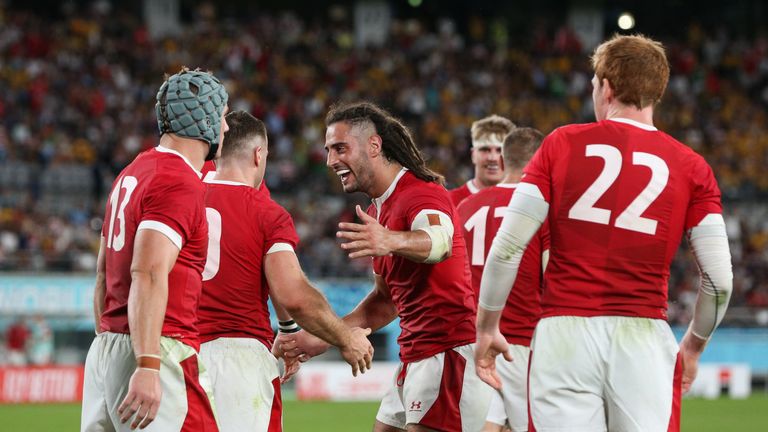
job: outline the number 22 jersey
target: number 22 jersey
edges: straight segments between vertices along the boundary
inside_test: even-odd
[[[549,203],[550,257],[545,277],[542,298],[543,317],[563,315],[590,316],[630,316],[666,319],[669,267],[684,231],[697,225],[709,214],[721,214],[720,192],[711,169],[700,155],[656,128],[629,119],[612,119],[594,123],[561,127],[549,135],[526,168],[518,190],[530,194],[540,194]]]

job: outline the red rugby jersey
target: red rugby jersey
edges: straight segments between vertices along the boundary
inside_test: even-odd
[[[720,192],[711,169],[701,156],[676,140],[652,127],[628,119],[613,119],[595,123],[562,127],[550,134],[527,167],[519,191],[525,182],[536,186],[550,206],[549,213],[551,251],[542,299],[543,316],[566,315],[588,316],[611,315],[666,319],[669,267],[684,231],[695,226],[709,213],[721,214]]]
[[[545,224],[532,239],[523,256],[514,286],[507,300],[500,322],[500,330],[509,343],[529,346],[533,332],[541,314],[540,297],[542,282],[542,252],[549,249],[547,224]],[[516,186],[509,184],[500,184],[482,190],[462,201],[457,210],[462,223],[462,228],[469,258],[472,277],[472,286],[479,297],[480,284],[486,259]]]
[[[449,191],[450,198],[454,205],[457,206],[466,198],[478,192],[480,190],[473,184],[473,180],[469,180],[463,185]]]
[[[409,171],[403,170],[383,196],[376,199],[367,212],[377,219],[382,226],[395,231],[410,231],[413,220],[423,210],[428,209],[440,211],[450,217],[454,226],[452,256],[437,264],[418,263],[394,254],[373,259],[374,272],[383,277],[390,290],[400,318],[401,333],[398,339],[401,361],[418,361],[457,346],[475,342],[475,320],[477,299],[471,285],[469,268],[458,216],[445,188],[437,184],[420,180]]]
[[[264,257],[271,248],[286,250],[285,244],[294,250],[299,240],[293,222],[287,211],[271,199],[268,193],[245,184],[215,180],[206,180],[206,210],[208,218],[210,235],[208,258],[203,275],[203,294],[201,298],[199,312],[199,324],[201,340],[205,342],[221,337],[254,337],[270,348],[274,339],[267,303],[269,292],[263,267]]]
[[[106,287],[105,308],[100,321],[103,330],[119,333],[129,333],[127,310],[127,303],[131,280],[130,270],[133,254],[134,241],[138,229],[152,229],[162,232],[180,248],[179,255],[168,277],[168,301],[161,335],[174,338],[197,349],[199,345],[197,325],[197,310],[202,284],[201,274],[205,264],[208,236],[204,202],[205,189],[199,174],[183,155],[160,146],[142,153],[122,171],[115,181],[108,199],[102,233],[106,243]]]

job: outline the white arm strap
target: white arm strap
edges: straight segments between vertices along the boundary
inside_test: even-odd
[[[692,321],[690,325],[693,334],[702,339],[708,339],[720,323],[727,309],[733,286],[733,278],[729,245],[724,221],[721,214],[710,214],[705,217],[700,224],[688,231],[688,237],[694,256],[700,271],[700,284]]]
[[[431,264],[438,263],[444,260],[448,255],[452,248],[454,228],[450,217],[441,211],[429,209],[424,209],[414,219],[411,226],[411,231],[421,230],[427,233],[431,240],[431,249],[429,255],[424,262]]]
[[[514,284],[521,260],[526,247],[547,217],[549,205],[541,196],[534,196],[518,189],[513,195],[499,230],[494,240],[486,262],[481,282],[479,301],[479,305],[483,308],[490,311],[498,311],[504,308],[508,296]]]

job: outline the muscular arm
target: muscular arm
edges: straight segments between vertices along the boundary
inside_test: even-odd
[[[702,351],[706,340],[710,337],[721,321],[727,309],[732,290],[732,275],[731,258],[725,225],[721,215],[717,214],[709,214],[700,224],[689,231],[688,238],[696,261],[700,271],[700,284],[692,321],[688,333],[698,339],[696,346],[697,350]]]
[[[106,248],[106,243],[103,235],[100,240],[100,246],[98,254],[96,269],[96,277],[94,289],[94,298],[93,305],[95,325],[95,330],[97,334],[101,333],[100,322],[101,316],[104,310],[106,290],[106,262],[105,258]]]
[[[282,251],[271,253],[266,255],[264,260],[265,274],[273,295],[273,299],[286,310],[301,327],[329,343],[338,346],[344,346],[349,343],[350,330],[333,312],[324,296],[315,288],[311,285],[301,269],[295,253],[291,251]]]
[[[349,223],[340,223],[337,236],[348,241],[341,244],[342,249],[348,251],[350,259],[372,256],[383,256],[392,253],[418,263],[438,263],[448,258],[451,254],[454,229],[451,219],[446,214],[436,210],[424,210],[415,217],[410,231],[393,231],[384,227],[374,218],[363,211],[360,206],[356,206],[356,211],[363,224]]]
[[[386,234],[386,248],[394,254],[398,255],[415,262],[424,262],[429,256],[432,246],[432,238],[424,231],[391,231],[387,230]],[[443,259],[447,258],[450,255],[445,255]]]
[[[732,290],[732,272],[730,251],[724,222],[721,214],[709,214],[695,227],[688,232],[688,238],[700,271],[701,279],[692,321],[680,344],[680,351],[682,366],[682,392],[688,392],[696,377],[699,359],[710,337],[721,321],[726,311]]]
[[[342,356],[352,368],[353,375],[357,376],[358,371],[363,372],[371,367],[371,362],[373,355],[373,348],[366,337],[372,330],[357,328],[351,329],[334,314],[324,296],[310,284],[300,267],[294,251],[279,251],[266,254],[264,261],[266,277],[276,301],[285,308],[304,329],[326,342],[339,347]]]
[[[179,250],[174,243],[163,234],[157,231],[149,229],[144,229],[137,232],[134,245],[134,251],[131,268],[131,275],[132,279],[128,301],[128,317],[131,339],[136,357],[146,354],[160,355],[160,339],[168,298],[168,276],[178,256]]]
[[[270,286],[270,297],[272,301],[272,304],[275,310],[276,315],[279,321],[287,321],[292,319],[290,313],[280,304],[275,300],[273,292]]]
[[[344,322],[351,326],[370,328],[375,331],[385,326],[397,317],[397,310],[392,300],[389,288],[381,275],[375,275],[375,283],[374,288],[358,305],[353,311],[343,318]]]

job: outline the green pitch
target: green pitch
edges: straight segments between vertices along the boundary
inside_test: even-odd
[[[683,432],[715,432],[735,430],[742,432],[758,431],[764,432],[768,423],[768,395],[760,394],[745,400],[736,400],[722,399],[712,401],[697,399],[685,399],[683,407]],[[320,432],[358,432],[370,430],[378,407],[378,403],[345,403],[285,401],[284,432],[303,432],[307,431]],[[79,430],[80,405],[0,405],[0,430],[7,432],[58,432]]]

